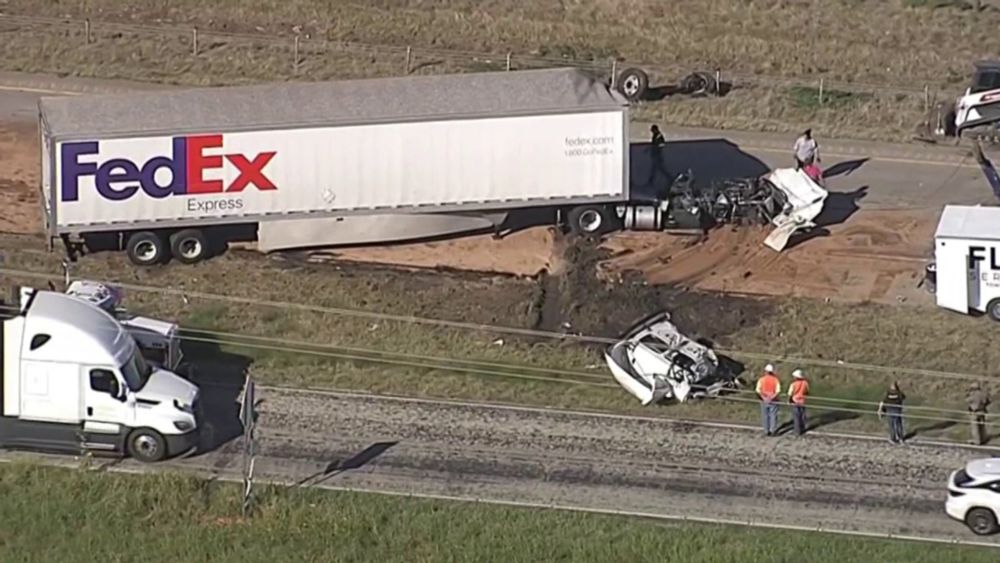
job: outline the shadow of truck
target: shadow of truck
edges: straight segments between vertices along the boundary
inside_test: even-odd
[[[248,357],[224,351],[215,343],[185,341],[183,348],[185,359],[184,376],[199,386],[201,393],[199,412],[201,428],[196,456],[205,454],[221,448],[244,434],[239,417],[240,405],[240,396],[244,385],[246,372],[253,361]]]

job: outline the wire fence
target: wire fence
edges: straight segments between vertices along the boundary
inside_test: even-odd
[[[456,71],[516,70],[572,66],[594,72],[610,82],[626,67],[641,68],[655,77],[679,77],[695,70],[674,64],[633,61],[625,62],[615,58],[581,58],[542,56],[510,52],[493,53],[411,46],[383,45],[331,40],[301,33],[288,35],[233,33],[189,27],[116,23],[89,19],[57,18],[0,14],[0,28],[15,31],[53,31],[68,35],[83,45],[95,44],[125,35],[166,38],[185,43],[191,57],[206,57],[224,47],[267,47],[269,52],[281,51],[288,60],[288,72],[298,74],[310,61],[321,61],[333,54],[362,58],[376,56],[380,58],[379,74],[406,74]],[[785,77],[743,73],[720,68],[698,70],[710,71],[733,88],[771,88],[800,89],[799,96],[816,96],[820,105],[842,95],[890,95],[922,98],[925,110],[930,110],[939,95],[959,86],[945,82],[927,83],[906,87],[897,84],[837,81],[821,75],[814,78]]]

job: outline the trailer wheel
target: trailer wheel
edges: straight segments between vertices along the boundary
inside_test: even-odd
[[[146,428],[141,428],[133,431],[129,436],[127,444],[128,454],[139,461],[148,463],[160,461],[165,458],[167,454],[166,447],[166,441],[159,433],[154,430]]]
[[[185,229],[172,234],[169,239],[170,243],[171,253],[179,262],[186,264],[192,264],[202,260],[209,254],[209,248],[207,239],[202,231],[198,229]]]
[[[996,321],[1000,321],[1000,299],[995,299],[988,302],[986,310],[987,314],[992,320]]]
[[[568,212],[567,217],[568,226],[571,233],[584,236],[597,236],[603,234],[612,230],[612,216],[607,207],[596,205],[589,206],[581,206],[573,208]]]
[[[149,266],[163,262],[167,256],[167,245],[163,237],[156,233],[149,231],[143,231],[132,234],[129,238],[126,245],[126,252],[131,262],[136,265],[141,266]]]
[[[636,68],[627,68],[619,75],[617,83],[617,89],[630,101],[637,101],[643,99],[648,89],[649,79],[647,73],[640,69]]]

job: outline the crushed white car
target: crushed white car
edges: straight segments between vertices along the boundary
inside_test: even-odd
[[[683,402],[692,397],[696,398],[715,396],[724,390],[738,388],[741,384],[737,376],[721,366],[719,359],[713,350],[681,333],[670,320],[670,313],[663,312],[639,324],[627,333],[623,339],[608,348],[605,353],[605,359],[616,381],[629,393],[639,399],[644,406],[670,398]]]

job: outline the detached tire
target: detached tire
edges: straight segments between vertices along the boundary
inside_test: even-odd
[[[185,229],[175,233],[170,236],[170,247],[173,257],[180,262],[186,264],[193,264],[202,261],[208,256],[209,252],[208,240],[202,231],[198,229]]]
[[[1000,299],[994,299],[988,303],[986,308],[986,312],[990,319],[1000,322]]]
[[[968,511],[965,518],[965,522],[971,531],[977,535],[984,536],[996,533],[1000,530],[1000,524],[998,524],[996,515],[989,509],[976,507]]]
[[[129,238],[126,244],[126,252],[131,262],[136,265],[141,266],[149,266],[161,263],[165,261],[168,255],[167,244],[163,237],[158,234],[151,231],[143,231],[132,234]]]
[[[133,431],[129,436],[127,443],[127,450],[129,455],[136,460],[146,463],[151,463],[163,460],[167,454],[166,442],[162,435],[154,430],[146,428],[141,428]]]
[[[573,208],[568,212],[567,217],[568,228],[572,234],[583,236],[598,236],[613,230],[613,218],[611,212],[607,207],[596,205],[582,206]]]
[[[636,68],[627,68],[619,75],[616,87],[629,101],[638,101],[644,98],[648,90],[649,80],[647,73],[640,69]]]

